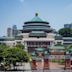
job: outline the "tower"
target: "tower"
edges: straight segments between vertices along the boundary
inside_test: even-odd
[[[12,30],[12,35],[13,37],[17,36],[18,32],[17,30],[17,26],[15,25],[13,25]]]
[[[7,28],[7,35],[8,37],[12,37],[12,29],[11,28]]]

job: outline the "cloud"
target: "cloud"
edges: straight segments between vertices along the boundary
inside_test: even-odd
[[[20,2],[24,2],[24,0],[20,0]]]

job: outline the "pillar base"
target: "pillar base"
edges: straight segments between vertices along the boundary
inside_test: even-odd
[[[48,59],[44,59],[44,69],[49,69],[49,60]]]
[[[71,69],[71,63],[70,59],[65,59],[65,69]]]
[[[32,60],[31,66],[32,70],[36,70],[36,60]]]

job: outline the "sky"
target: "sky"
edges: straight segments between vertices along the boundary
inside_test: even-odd
[[[5,36],[7,32],[7,28],[10,27],[14,26],[12,25],[17,25],[18,29],[22,29],[25,21],[29,21],[30,20],[34,17],[35,13],[38,13],[40,18],[44,20],[44,21],[48,21],[49,22],[51,27],[57,30],[59,30],[59,29],[64,27],[64,24],[67,24],[72,23],[72,0],[0,0],[0,36]]]

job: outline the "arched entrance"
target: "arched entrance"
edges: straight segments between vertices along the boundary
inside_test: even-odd
[[[47,51],[43,48],[38,48],[34,50],[36,51],[32,53],[32,65],[33,63],[32,67],[34,67],[31,69],[48,69],[49,67],[49,62],[48,58],[49,54],[48,56],[48,51]]]
[[[41,60],[39,57],[37,61],[36,59],[36,63],[37,69],[43,69],[44,65],[43,60],[44,62],[43,57]]]

